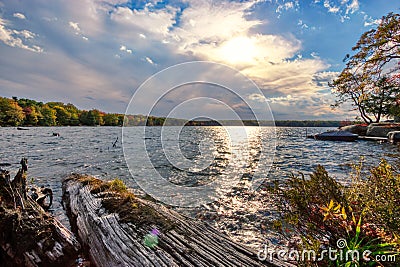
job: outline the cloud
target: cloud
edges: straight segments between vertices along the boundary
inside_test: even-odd
[[[0,18],[0,41],[1,41],[5,44],[12,47],[16,47],[20,48],[34,52],[43,52],[42,48],[36,45],[29,45],[25,43],[22,40],[19,36],[20,36],[27,40],[28,39],[33,39],[35,35],[35,34],[27,30],[17,31],[19,30],[14,30],[9,28],[6,21],[4,19]]]
[[[155,64],[151,58],[147,57],[145,57],[145,60],[152,65],[156,65]]]
[[[13,17],[21,19],[24,19],[22,20],[26,19],[25,15],[21,13],[17,13],[19,12],[15,13],[14,12]]]
[[[71,21],[70,20],[69,25],[74,31],[75,29],[76,34],[80,33],[81,31],[81,30],[78,23],[77,22],[73,22]]]
[[[332,5],[331,4],[329,0],[325,0],[324,3],[324,7],[327,8],[328,12],[331,13],[338,13],[340,10],[340,8],[336,6]]]
[[[12,32],[16,35],[22,36],[23,38],[28,39],[32,39],[37,35],[27,30],[17,31],[19,30],[12,30]]]
[[[339,72],[327,71],[322,71],[324,72],[319,72],[314,74],[312,80],[315,85],[321,88],[328,88],[328,83],[332,83],[332,81],[336,78],[337,78],[340,73]]]
[[[132,54],[132,50],[131,49],[127,49],[127,47],[125,45],[121,45],[119,50],[122,51],[126,52],[127,53]]]
[[[297,1],[288,1],[290,2],[281,3],[283,4],[278,4],[278,5],[275,12],[278,13],[282,13],[283,11],[287,11],[291,9],[297,9],[299,6],[299,2]]]
[[[299,18],[297,25],[299,25],[302,29],[306,29],[310,27],[300,19]]]
[[[347,5],[346,8],[346,14],[350,14],[348,13],[352,14],[359,9],[359,5],[358,0],[352,0],[351,4]]]
[[[123,7],[119,6],[112,10],[110,18],[114,21],[127,29],[147,32],[149,34],[164,36],[168,34],[170,27],[176,22],[175,17],[177,9],[167,5],[164,9],[159,9],[151,11],[147,5],[143,10],[133,10],[127,7]]]
[[[351,0],[351,2],[348,1],[350,0],[343,0],[337,5],[336,5],[329,0],[324,0],[323,5],[328,11],[329,13],[336,14],[340,17],[340,21],[343,22],[346,20],[350,19],[350,15],[355,13],[355,12],[359,10],[359,4],[358,0]],[[318,4],[320,2],[318,1],[314,3]]]
[[[266,102],[267,100],[264,95],[260,94],[252,93],[254,94],[250,94],[248,97],[249,100],[261,102]]]
[[[375,26],[379,25],[382,21],[381,19],[374,19],[371,17],[367,15],[364,15],[364,27]]]

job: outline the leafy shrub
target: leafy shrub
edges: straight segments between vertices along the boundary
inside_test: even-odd
[[[353,181],[347,188],[343,186],[330,176],[322,166],[318,166],[308,180],[302,174],[292,177],[282,185],[276,184],[271,189],[278,201],[278,206],[281,216],[281,221],[273,224],[280,229],[284,225],[289,225],[291,232],[281,230],[282,234],[289,238],[294,235],[301,237],[302,242],[298,245],[298,249],[312,249],[321,251],[326,246],[337,248],[337,241],[344,239],[346,245],[343,249],[345,253],[357,249],[362,255],[362,251],[371,250],[370,261],[339,258],[333,262],[328,260],[318,261],[299,262],[299,265],[310,266],[382,266],[376,259],[377,254],[396,255],[396,262],[385,263],[385,266],[398,266],[400,254],[400,177],[386,161],[382,160],[378,166],[371,169],[367,176],[362,170],[362,164],[354,166]]]

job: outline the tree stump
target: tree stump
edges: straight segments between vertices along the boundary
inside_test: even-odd
[[[233,241],[223,234],[204,222],[183,216],[174,211],[152,201],[142,199],[135,196],[116,182],[103,182],[95,178],[87,176],[72,175],[63,182],[63,190],[64,202],[73,228],[78,234],[83,245],[88,247],[90,259],[97,267],[114,266],[133,266],[138,267],[161,266],[290,266],[277,260],[272,263],[259,260],[256,253]]]
[[[8,171],[0,170],[0,266],[69,266],[77,257],[81,247],[73,234],[57,220],[43,210],[38,203],[25,194],[25,189],[19,181],[26,178],[18,176],[23,175],[23,170],[18,173],[16,182],[11,182]]]

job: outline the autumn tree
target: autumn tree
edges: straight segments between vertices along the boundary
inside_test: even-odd
[[[389,13],[388,15],[383,17],[377,28],[369,30],[362,35],[357,43],[352,49],[355,53],[353,56],[347,55],[345,59],[347,60],[346,66],[337,78],[330,84],[334,94],[338,97],[334,107],[350,102],[353,107],[359,112],[360,116],[366,123],[379,122],[385,116],[391,115],[392,106],[399,95],[399,88],[398,83],[393,83],[393,77],[397,74],[399,69],[400,49],[400,14]]]
[[[20,107],[15,99],[11,99],[0,97],[0,124],[2,125],[17,126],[21,124],[25,118],[25,115],[22,108]]]
[[[34,126],[38,124],[39,120],[41,117],[41,115],[37,110],[36,106],[27,106],[23,108],[23,111],[25,115],[24,125]]]

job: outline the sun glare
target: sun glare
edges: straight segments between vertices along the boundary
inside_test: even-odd
[[[253,39],[245,36],[239,36],[241,37],[236,37],[226,42],[222,46],[219,50],[218,53],[222,60],[233,64],[254,63],[257,53],[257,48],[255,44]]]

